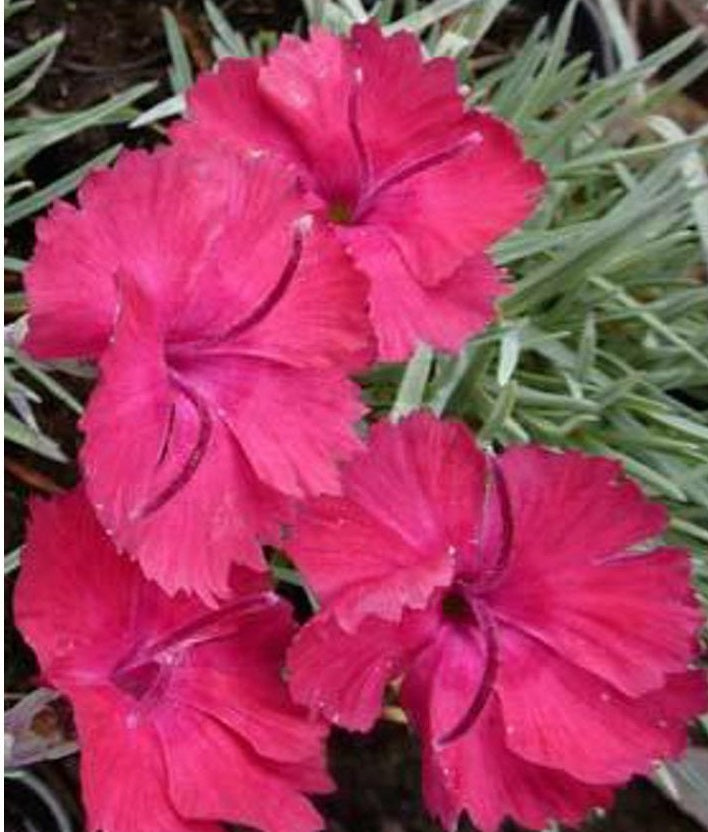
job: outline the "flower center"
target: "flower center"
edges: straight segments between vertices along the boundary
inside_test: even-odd
[[[475,613],[464,592],[461,588],[454,587],[441,598],[441,612],[444,619],[454,623],[466,626],[476,626],[478,622]]]
[[[160,683],[160,679],[164,677],[165,666],[157,660],[148,660],[139,664],[119,665],[112,673],[111,680],[119,689],[138,701],[143,700],[149,692],[155,690]]]
[[[348,224],[353,220],[354,212],[349,204],[343,200],[339,199],[335,199],[328,205],[328,217],[330,221],[339,224]]]

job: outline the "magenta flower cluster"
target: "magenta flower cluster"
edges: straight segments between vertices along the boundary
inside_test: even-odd
[[[313,832],[323,821],[306,796],[332,790],[323,750],[329,724],[367,731],[379,716],[386,687],[392,684],[421,744],[426,805],[451,830],[463,812],[489,832],[507,816],[537,828],[551,818],[572,822],[610,801],[613,788],[685,748],[687,721],[706,707],[706,680],[694,666],[701,615],[691,592],[688,553],[655,543],[667,519],[610,460],[528,446],[486,453],[464,425],[419,412],[397,425],[380,422],[362,439],[363,404],[351,375],[379,361],[404,361],[421,341],[451,353],[492,320],[495,299],[509,290],[486,252],[530,215],[541,194],[545,178],[505,122],[465,106],[450,59],[424,60],[415,36],[386,36],[371,23],[343,38],[315,29],[307,41],[288,36],[265,60],[226,60],[188,93],[188,116],[171,128],[171,144],[152,153],[125,152],[113,169],[92,174],[79,191],[79,206],[59,202],[37,228],[38,245],[26,279],[31,308],[26,350],[39,359],[77,358],[97,361],[100,377],[83,418],[82,486],[50,502],[35,502],[14,602],[17,622],[35,650],[46,680],[72,699],[80,739],[83,794],[90,829],[110,832],[212,832],[229,820],[270,832]],[[265,543],[286,551],[320,601],[318,613],[298,632],[287,604],[270,585]]]

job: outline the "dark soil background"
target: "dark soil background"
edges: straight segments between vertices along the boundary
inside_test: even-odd
[[[212,63],[208,26],[199,0],[38,0],[32,8],[13,17],[6,30],[5,45],[9,54],[61,27],[67,35],[53,65],[27,107],[56,111],[83,108],[140,81],[159,80],[159,88],[139,105],[145,107],[171,94],[166,80],[169,61],[160,12],[161,4],[173,10],[195,65],[204,69]],[[383,722],[368,736],[335,731],[330,742],[331,767],[339,785],[337,793],[317,800],[330,832],[440,832],[422,807],[417,746],[405,726]],[[619,793],[614,809],[603,818],[592,819],[583,826],[583,832],[701,832],[702,827],[684,815],[649,782],[639,778]],[[69,467],[38,463],[37,458],[13,448],[6,460],[6,550],[14,549],[21,541],[27,497],[33,492],[48,492],[71,484],[77,473]],[[130,146],[151,146],[162,139],[158,130],[130,131],[123,127],[94,128],[40,154],[27,173],[40,187],[118,140]],[[302,13],[299,0],[220,0],[219,6],[234,26],[248,36],[263,28],[281,31],[291,29]],[[7,832],[53,832],[50,820],[23,787],[11,781],[7,791],[5,819]],[[529,0],[525,7],[512,13],[496,26],[486,47],[492,53],[506,48],[525,32],[539,14],[559,15],[564,3]],[[36,682],[33,659],[8,621],[5,654],[8,687],[15,693],[30,689]],[[75,758],[33,767],[67,805],[81,827]],[[679,32],[684,22],[665,8],[658,20],[643,19],[643,36],[651,47]],[[52,411],[40,414],[73,459],[77,437],[74,422],[64,412]],[[603,49],[588,21],[580,20],[573,35],[575,51],[595,50],[595,69],[603,70]],[[14,225],[6,242],[8,254],[28,258],[33,244],[32,223]],[[701,102],[708,90],[697,86],[694,97],[683,102],[685,122],[706,117]],[[507,823],[503,832],[519,832],[515,825]],[[6,601],[11,593],[11,581],[6,581]]]

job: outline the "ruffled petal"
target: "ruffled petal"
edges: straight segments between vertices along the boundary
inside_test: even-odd
[[[352,127],[350,111],[355,69],[348,57],[345,40],[323,29],[313,28],[308,41],[286,35],[281,39],[279,47],[270,55],[258,81],[259,88],[282,122],[284,131],[295,139],[302,152],[314,188],[326,199],[350,202],[358,192],[361,176],[360,159]]]
[[[337,232],[359,267],[370,279],[370,316],[378,344],[378,358],[383,361],[403,361],[410,357],[421,341],[443,351],[458,352],[469,338],[478,333],[494,319],[496,299],[508,293],[508,287],[501,281],[505,274],[497,269],[487,257],[481,254],[469,257],[446,279],[433,286],[422,286],[416,274],[405,261],[395,241],[379,228],[368,226],[340,227]]]
[[[510,817],[525,827],[532,829],[545,828],[551,819],[576,826],[591,808],[608,806],[614,796],[610,787],[583,783],[562,771],[529,763],[508,749],[505,740],[502,719],[496,699],[491,699],[472,730],[448,747],[436,748],[426,739],[423,744],[423,784],[425,801],[432,814],[439,818],[447,829],[454,830],[462,812],[466,811],[475,825],[483,832],[495,832],[506,817]]]
[[[387,526],[375,519],[356,503],[343,498],[321,497],[297,520],[294,535],[286,544],[291,557],[305,575],[319,598],[347,632],[353,632],[367,616],[374,615],[389,621],[399,621],[405,607],[420,608],[425,606],[435,587],[448,584],[452,576],[453,561],[441,548],[442,556],[435,558],[407,543]]]
[[[152,725],[135,715],[125,697],[106,686],[98,688],[77,688],[70,691],[81,747],[81,776],[83,797],[88,817],[88,828],[94,832],[143,832],[147,818],[153,832],[220,832],[217,824],[191,820],[177,812],[168,793],[166,765],[159,739]]]
[[[362,273],[358,272],[332,233],[318,222],[302,233],[303,241],[302,253],[291,281],[276,304],[257,324],[231,341],[240,353],[280,362],[290,366],[316,368],[336,368],[347,371],[363,370],[373,360],[375,350],[367,306],[368,282]],[[234,241],[241,247],[244,243],[240,238]]]
[[[467,133],[455,147],[446,149],[381,182],[377,182],[362,196],[357,209],[357,222],[362,226],[375,228],[384,234],[416,281],[426,286],[436,285],[455,271],[466,258],[479,255],[498,239],[518,227],[532,212],[542,192],[545,178],[536,162],[525,161],[517,139],[507,124],[486,114],[475,112],[467,115]]]
[[[191,358],[179,366],[203,395],[215,403],[221,417],[239,443],[258,478],[267,485],[294,496],[338,491],[340,477],[337,463],[349,457],[362,446],[354,431],[354,425],[366,410],[359,400],[359,389],[335,370],[300,369],[239,355],[215,354]]]
[[[401,32],[385,37],[377,23],[372,21],[352,28],[348,57],[358,70],[357,122],[369,167],[368,173],[374,182],[405,169],[411,164],[455,145],[467,132],[464,116],[463,101],[458,89],[456,63],[447,57],[424,61],[420,40],[409,32]],[[415,96],[409,93],[415,88]]]
[[[98,674],[110,663],[130,621],[131,600],[140,579],[139,571],[128,560],[120,557],[98,522],[82,488],[48,501],[34,499],[31,503],[31,518],[22,557],[22,565],[13,600],[15,620],[36,653],[45,673],[59,684],[63,675],[56,665],[77,656]]]
[[[29,350],[47,357],[74,355],[97,358],[108,343],[118,311],[118,285],[130,279],[157,303],[174,341],[203,341],[221,335],[243,321],[271,295],[291,258],[301,219],[309,211],[294,173],[276,159],[243,156],[218,143],[208,151],[181,147],[161,149],[152,154],[136,151],[123,154],[113,169],[95,174],[80,188],[80,211],[60,203],[40,228],[40,244],[29,273],[30,321]],[[359,329],[366,330],[362,299],[359,303]],[[332,281],[339,280],[344,267],[341,263]],[[355,312],[348,311],[342,315],[348,321]]]
[[[158,716],[157,727],[167,768],[170,797],[181,814],[212,819],[226,819],[251,826],[266,832],[314,832],[324,826],[322,820],[310,803],[291,782],[250,751],[233,732],[211,718],[191,709],[174,707]]]
[[[263,570],[259,539],[277,536],[277,521],[288,514],[281,498],[257,480],[240,448],[211,406],[168,372],[162,350],[161,335],[149,302],[129,282],[124,289],[124,307],[115,342],[101,362],[101,379],[81,423],[87,438],[81,453],[89,494],[102,521],[118,544],[139,561],[145,573],[172,594],[181,588],[192,589],[206,600],[229,595],[229,572],[234,561]]]
[[[662,506],[649,502],[633,482],[623,477],[620,464],[608,459],[588,456],[576,451],[559,452],[534,446],[520,446],[509,449],[500,457],[499,466],[506,482],[513,520],[513,558],[507,580],[524,584],[540,573],[554,573],[563,568],[590,565],[623,553],[628,549],[662,532],[666,524],[666,511]]]
[[[288,605],[280,599],[263,610],[239,616],[238,627],[229,634],[229,639],[207,644],[194,651],[189,663],[177,668],[173,675],[168,695],[171,700],[193,707],[219,721],[236,733],[264,758],[283,763],[305,762],[322,757],[326,728],[323,724],[306,718],[304,709],[294,706],[282,679],[285,650],[295,631]]]
[[[288,162],[303,164],[303,154],[295,138],[290,135],[259,89],[258,80],[263,64],[260,60],[228,58],[220,62],[215,71],[201,74],[194,86],[187,91],[187,115],[185,120],[174,122],[170,128],[170,137],[176,143],[198,149],[214,142],[226,142],[240,151],[256,153],[266,150],[275,153]]]
[[[120,262],[120,254],[114,242],[103,227],[100,218],[79,210],[64,202],[57,202],[46,217],[36,223],[37,247],[24,276],[29,308],[28,332],[22,347],[37,359],[79,358],[97,358],[107,345],[117,312],[117,293],[114,278]]]
[[[410,714],[417,732],[432,745],[438,745],[443,737],[457,727],[470,707],[483,681],[485,666],[484,650],[475,631],[448,624],[439,625],[431,633],[428,642],[415,657],[406,673],[401,690],[401,704]]]
[[[680,549],[663,549],[597,564],[536,573],[532,580],[515,581],[510,578],[490,599],[496,613],[544,642],[568,660],[601,677],[629,696],[636,696],[663,686],[667,674],[682,672],[694,658],[698,649],[697,633],[703,620],[698,601],[689,593],[691,568],[688,554]]]
[[[477,530],[484,484],[484,459],[462,426],[438,421],[430,415],[420,413],[395,426],[382,422],[373,427],[368,452],[352,461],[344,473],[344,497],[322,498],[309,504],[298,519],[287,549],[317,594],[345,630],[353,631],[368,614],[399,622],[405,607],[423,609],[436,588],[451,583],[457,552],[471,546]]]
[[[501,636],[501,658],[496,686],[504,715],[507,746],[528,761],[560,769],[588,783],[623,783],[635,774],[649,772],[657,760],[676,757],[684,750],[687,740],[686,721],[703,712],[708,702],[705,675],[701,670],[669,676],[664,687],[638,698],[629,698],[598,677],[563,659],[535,640],[519,632],[503,629]]]
[[[367,618],[352,635],[345,633],[330,616],[320,614],[306,624],[295,637],[288,653],[289,686],[295,701],[307,706],[314,713],[321,713],[330,722],[352,730],[365,731],[370,729],[376,721],[381,710],[386,684],[400,674],[404,664],[404,638],[399,627],[375,618]]]

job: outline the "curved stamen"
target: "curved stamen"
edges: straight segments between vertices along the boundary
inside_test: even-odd
[[[489,484],[483,508],[482,530],[479,546],[479,573],[474,579],[466,581],[472,585],[476,593],[488,591],[497,585],[505,573],[511,559],[513,536],[513,518],[507,484],[502,471],[495,458],[491,455],[487,457]]]
[[[502,526],[502,535],[500,543],[497,549],[496,557],[488,571],[488,577],[495,583],[505,572],[509,564],[511,557],[513,537],[513,518],[508,488],[505,476],[495,457],[490,457],[490,462],[493,480],[497,495],[497,504]]]
[[[186,649],[201,644],[217,640],[233,633],[234,623],[224,629],[224,619],[235,614],[240,616],[272,606],[278,600],[273,592],[259,592],[245,597],[236,602],[199,616],[181,627],[153,642],[137,646],[133,653],[117,664],[111,674],[111,681],[122,690],[139,700],[158,694],[168,680],[167,672],[170,665],[175,663],[177,656],[169,652],[174,648]]]
[[[195,409],[199,420],[198,434],[193,447],[182,468],[168,484],[139,511],[139,519],[143,519],[163,506],[187,485],[196,472],[203,459],[206,452],[213,428],[212,419],[205,402],[194,393],[190,388],[173,378],[172,382],[185,397]]]
[[[173,401],[171,405],[167,424],[157,461],[157,468],[165,461],[174,429],[176,413],[176,407]]]
[[[263,300],[259,303],[253,311],[230,328],[226,333],[214,340],[221,341],[241,334],[264,319],[283,297],[295,274],[301,258],[303,249],[303,233],[296,228],[294,235],[291,253],[279,279]]]
[[[364,194],[358,205],[356,214],[359,218],[370,207],[371,203],[385,191],[424,171],[457,157],[468,147],[476,142],[475,136],[468,136],[457,144],[445,150],[435,153],[411,163],[380,182],[370,191]]]
[[[455,727],[437,740],[438,745],[446,745],[463,736],[473,725],[485,706],[493,689],[499,665],[499,646],[494,622],[485,605],[479,602],[473,602],[473,610],[479,624],[479,630],[482,636],[485,661],[481,679],[471,704],[462,718]]]
[[[355,72],[353,85],[348,100],[348,126],[356,150],[362,173],[364,183],[368,183],[370,176],[370,163],[359,125],[358,117],[361,77],[361,70],[357,69]]]
[[[145,653],[154,656],[167,650],[174,646],[179,645],[186,647],[219,639],[225,635],[223,627],[214,627],[215,624],[222,624],[224,619],[235,614],[241,616],[273,606],[279,600],[273,592],[262,591],[244,597],[235,602],[210,611],[157,640],[145,646]]]

